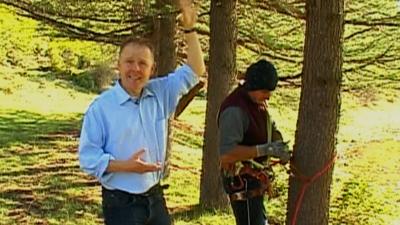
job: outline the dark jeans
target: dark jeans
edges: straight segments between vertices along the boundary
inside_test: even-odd
[[[171,220],[167,210],[165,200],[160,185],[156,185],[147,192],[143,194],[131,194],[123,191],[115,190],[109,190],[103,187],[102,190],[102,200],[104,219],[106,225],[171,225]]]
[[[266,211],[263,202],[263,196],[259,196],[259,197],[252,198],[247,200],[239,201],[232,201],[231,204],[236,221],[236,225],[263,225],[267,224],[266,222],[267,218],[266,215]],[[250,223],[248,223],[248,220],[250,220]],[[248,216],[248,211],[250,215]],[[249,209],[247,208],[249,205]],[[248,201],[248,206],[247,204]]]

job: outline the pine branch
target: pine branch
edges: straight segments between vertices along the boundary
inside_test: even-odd
[[[349,20],[345,20],[345,24],[349,24],[359,26],[364,26],[375,27],[379,26],[394,27],[400,27],[400,22],[386,21],[383,20],[386,18],[382,18],[382,20],[366,21],[368,20],[357,20],[353,19]]]
[[[299,2],[297,1],[290,4],[286,4],[283,2],[278,0],[264,1],[259,0],[254,4],[248,3],[247,1],[241,0],[239,1],[242,2],[240,3],[249,5],[255,8],[258,8],[269,11],[274,11],[279,13],[280,14],[288,16],[299,19],[305,20],[305,15],[302,9],[304,8],[304,2]]]
[[[266,56],[267,56],[270,58],[279,60],[291,63],[295,63],[297,64],[301,63],[301,62],[293,58],[288,57],[283,55],[278,55],[278,53],[276,52],[274,52],[275,54],[268,53],[267,51],[262,51],[261,55]],[[248,44],[251,41],[244,39],[238,39],[237,42],[237,44],[253,52],[259,53],[259,49],[257,49],[254,47]]]
[[[294,18],[298,19],[305,20],[305,14],[303,8],[304,8],[304,4],[300,4],[300,6],[296,6],[292,3],[284,3],[278,0],[267,1],[263,1],[259,0],[255,3],[249,3],[244,0],[240,0],[240,3],[243,4],[249,5],[252,7],[261,9],[269,11],[274,11],[280,14],[288,16]],[[395,20],[399,20],[399,15],[392,16],[382,13],[380,14],[388,16],[384,17],[370,21],[368,20],[364,20],[346,19],[344,24],[349,24],[359,26],[367,26],[372,27],[379,26],[396,27],[400,27],[400,22]],[[299,1],[301,3],[304,1]]]
[[[302,76],[302,72],[299,73],[294,75],[287,75],[280,77],[279,76],[279,81],[290,81],[301,78]]]
[[[63,33],[58,35],[58,37],[66,37],[91,41],[101,42],[113,44],[118,44],[125,37],[130,35],[123,32],[129,31],[131,32],[135,30],[135,28],[139,29],[139,23],[134,24],[127,27],[121,28],[106,32],[99,32],[69,23],[66,22],[61,19],[56,19],[56,15],[47,14],[43,10],[39,10],[28,3],[20,1],[16,2],[8,0],[0,0],[0,3],[13,7],[21,11],[16,13],[19,15],[36,20],[41,21],[55,28]],[[134,20],[136,21],[142,21],[141,20]],[[144,32],[140,31],[139,34]]]
[[[372,30],[375,30],[375,27],[369,27],[362,30],[358,31],[357,31],[345,37],[344,38],[345,42],[346,41],[350,39],[355,37],[356,36],[363,34]]]
[[[357,70],[362,69],[370,65],[373,65],[380,60],[382,60],[392,48],[393,46],[391,45],[383,52],[374,56],[375,57],[370,57],[362,59],[356,59],[348,60],[344,60],[345,63],[354,63],[361,64],[344,70],[343,69],[343,73],[353,72]],[[398,59],[393,60],[394,61]]]

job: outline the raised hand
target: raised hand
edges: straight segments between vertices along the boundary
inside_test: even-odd
[[[197,20],[197,10],[193,5],[193,4],[192,0],[179,0],[179,6],[181,10],[181,15],[179,16],[181,23],[184,28],[185,29],[189,29],[193,28]]]

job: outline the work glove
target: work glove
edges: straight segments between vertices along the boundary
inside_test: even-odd
[[[281,162],[285,164],[285,163],[289,162],[290,158],[290,154],[288,145],[284,142],[280,141],[275,141],[273,142],[264,144],[256,145],[257,153],[257,157],[265,156],[269,156],[278,158],[282,161]]]

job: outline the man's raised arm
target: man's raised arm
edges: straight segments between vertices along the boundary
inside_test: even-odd
[[[196,8],[192,6],[192,0],[180,0],[179,3],[182,13],[181,18],[181,22],[184,30],[184,34],[187,45],[187,63],[197,75],[202,75],[205,71],[205,66],[203,57],[203,53],[201,48],[197,33],[194,29],[195,24],[197,20],[197,12]]]

